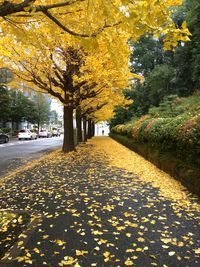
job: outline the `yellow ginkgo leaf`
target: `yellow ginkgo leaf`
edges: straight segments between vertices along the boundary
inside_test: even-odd
[[[137,239],[139,242],[144,242],[146,240],[144,238],[140,237]]]
[[[132,260],[129,258],[123,263],[127,266],[132,266],[134,264]]]
[[[187,28],[187,24],[186,21],[184,21],[181,26],[184,30],[185,29]]]
[[[26,263],[32,264],[33,261],[29,259],[25,260]]]
[[[74,257],[69,256],[65,256],[64,259],[65,260],[63,260],[59,263],[57,264],[60,266],[72,265],[73,264],[77,262],[77,259],[72,258]]]
[[[22,262],[23,261],[26,259],[24,256],[20,256],[16,258],[18,262]]]
[[[40,252],[41,251],[37,248],[34,248],[33,250],[34,252],[39,254]]]
[[[55,243],[60,246],[63,246],[66,242],[62,240],[55,240]]]
[[[98,235],[102,235],[103,233],[103,232],[96,230],[91,232],[93,233],[91,234]]]
[[[125,217],[129,217],[133,215],[127,212],[125,212],[124,215]]]
[[[127,249],[126,251],[127,253],[132,252],[134,252],[134,249]]]
[[[88,251],[81,250],[80,252],[80,250],[76,250],[76,256],[84,256],[84,254],[88,254]]]
[[[108,242],[108,241],[103,239],[99,239],[101,240],[97,243],[104,244]]]
[[[196,254],[200,254],[200,248],[194,250]]]
[[[110,254],[110,252],[107,251],[102,254],[106,257],[108,257]]]
[[[18,243],[18,247],[19,246],[23,245],[24,242],[23,241],[19,241]]]

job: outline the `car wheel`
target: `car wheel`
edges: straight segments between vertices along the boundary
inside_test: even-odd
[[[8,143],[9,142],[9,138],[7,136],[5,139],[5,143]]]

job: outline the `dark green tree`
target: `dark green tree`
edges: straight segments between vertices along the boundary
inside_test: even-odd
[[[148,88],[148,97],[150,102],[152,106],[158,106],[165,96],[175,93],[176,93],[173,88],[173,82],[172,82],[174,75],[174,69],[168,65],[164,64],[161,65],[157,65],[154,69],[149,75],[146,79],[144,87]]]
[[[179,96],[188,96],[192,94],[192,93],[200,88],[200,63],[199,65],[200,59],[200,30],[199,32],[200,26],[200,4],[199,0],[186,0],[183,6],[179,8],[176,14],[176,18],[179,24],[181,24],[185,18],[189,28],[192,34],[190,42],[184,43],[180,43],[176,50],[174,54],[174,60],[173,65],[176,71],[174,79],[174,85]]]
[[[9,121],[10,120],[11,112],[11,97],[9,91],[6,86],[2,85],[0,85],[0,125],[1,123],[2,127],[5,127],[5,123]]]
[[[134,43],[130,42],[133,51],[130,60],[131,66],[131,70],[135,73],[140,73],[147,77],[151,71],[155,68],[156,65],[167,64],[171,64],[171,63],[173,59],[173,53],[170,51],[164,51],[163,48],[163,43],[162,39],[156,39],[151,36],[142,36],[137,43]]]
[[[188,0],[188,3],[190,3],[190,9],[188,13],[187,14],[187,20],[189,28],[192,34],[192,37],[190,45],[192,50],[191,67],[192,65],[192,77],[194,84],[195,89],[199,89],[200,87],[200,1],[198,0]]]
[[[33,102],[27,97],[26,97],[22,91],[18,90],[10,90],[11,103],[10,108],[10,120],[12,124],[12,129],[14,129],[14,123],[16,123],[18,128],[18,124],[23,121],[33,122],[33,118],[34,106]]]
[[[32,100],[34,104],[34,109],[35,111],[33,115],[33,119],[36,124],[37,122],[38,132],[40,128],[41,127],[45,124],[49,124],[51,114],[50,107],[51,101],[49,97],[41,93],[37,92],[32,96]]]
[[[60,123],[58,117],[58,112],[57,114],[56,110],[52,110],[50,114],[50,120],[52,124],[56,125]]]

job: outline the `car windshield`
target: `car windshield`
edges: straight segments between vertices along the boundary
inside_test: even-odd
[[[27,132],[25,131],[27,130],[21,130],[18,132],[23,133]]]

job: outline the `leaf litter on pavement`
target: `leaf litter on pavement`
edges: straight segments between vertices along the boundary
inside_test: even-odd
[[[26,244],[18,242],[21,253],[15,260],[14,266],[82,266],[170,266],[199,266],[200,253],[199,248],[199,214],[197,200],[190,198],[183,188],[171,177],[156,168],[138,155],[126,149],[109,138],[103,138],[95,138],[87,144],[79,146],[76,152],[65,155],[58,151],[51,153],[30,168],[22,169],[15,174],[10,175],[2,184],[0,197],[1,203],[1,209],[18,210],[26,210],[33,213],[37,212],[43,215],[43,221],[39,222],[35,231]],[[12,255],[8,255],[9,260],[12,260]]]

